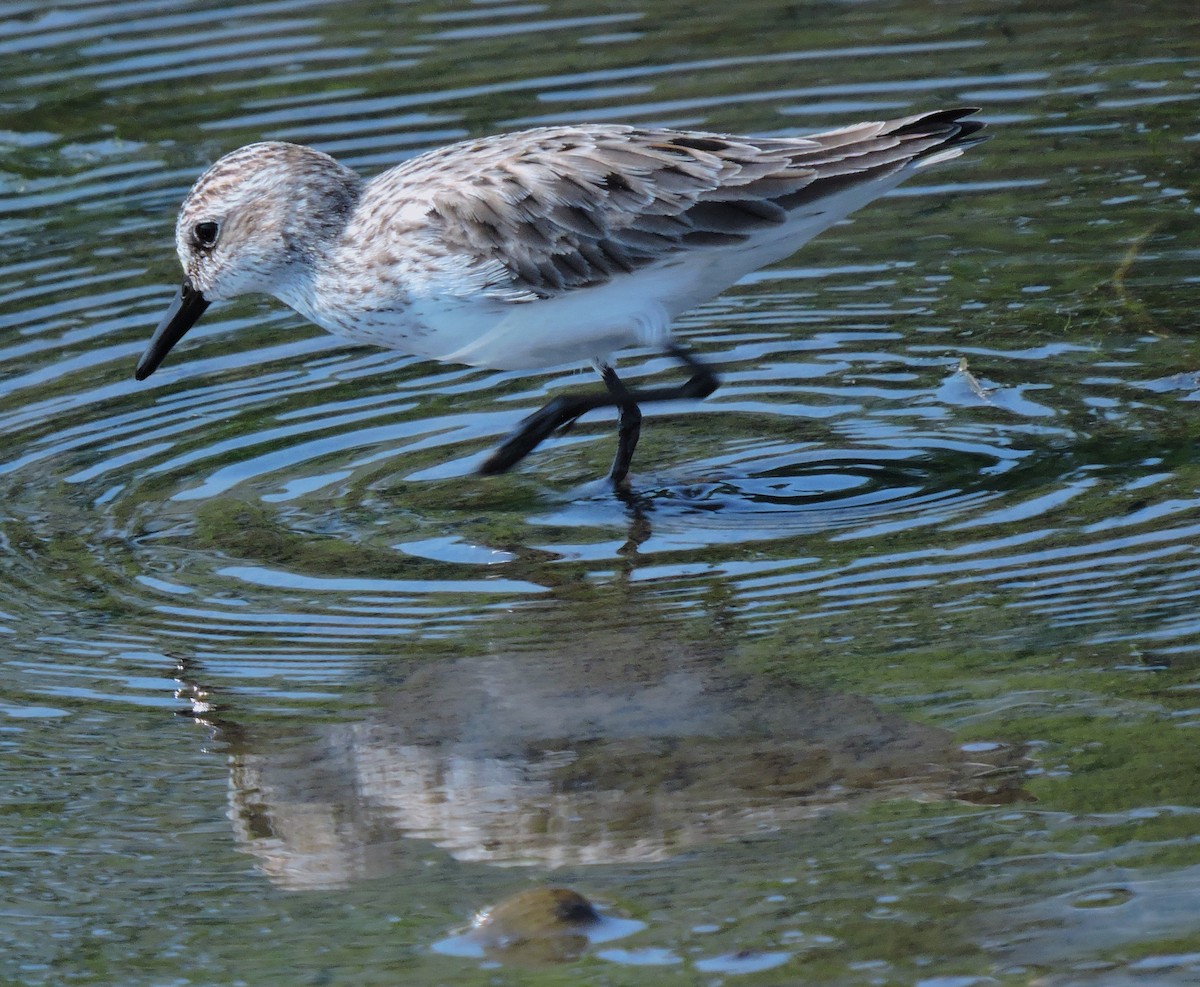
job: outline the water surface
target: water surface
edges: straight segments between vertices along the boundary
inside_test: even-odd
[[[1200,662],[1196,176],[1200,71],[1191,5],[911,3],[747,4],[416,3],[34,3],[0,2],[0,562],[5,894],[0,977],[19,984],[496,983],[1178,984],[1200,980],[1197,666]],[[592,416],[503,478],[476,478],[479,459],[548,395],[595,385],[578,367],[527,375],[470,370],[339,343],[267,299],[216,305],[153,379],[136,384],[131,369],[179,276],[171,242],[175,207],[198,173],[224,151],[262,137],[312,143],[368,174],[445,141],[538,123],[612,120],[783,135],[958,103],[980,105],[994,140],[910,184],[679,321],[680,338],[725,371],[711,400],[651,408],[635,467],[635,499],[618,500],[601,481],[613,449],[613,420]],[[510,953],[440,950],[483,908],[543,883],[575,888],[630,932],[533,965]],[[637,384],[675,380],[669,358],[629,352],[622,373]]]

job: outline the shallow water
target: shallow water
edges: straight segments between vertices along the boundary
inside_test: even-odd
[[[798,983],[1119,985],[1200,983],[1200,760],[1194,741],[1200,656],[1200,358],[1195,340],[1200,73],[1191,4],[921,3],[738,4],[416,3],[37,3],[0,1],[0,662],[3,911],[0,980],[24,984]],[[171,239],[175,207],[195,176],[221,152],[262,137],[311,142],[368,174],[447,140],[540,122],[613,120],[784,134],[954,104],[979,104],[994,137],[680,320],[680,337],[724,370],[725,384],[709,401],[652,408],[635,465],[635,500],[616,500],[600,480],[613,450],[613,421],[597,414],[501,479],[472,474],[484,454],[547,395],[595,384],[575,367],[526,376],[447,367],[337,342],[267,300],[215,306],[153,379],[135,384],[131,369],[179,276]],[[534,963],[502,949],[446,950],[477,911],[545,882],[583,892],[624,934]],[[621,362],[629,380],[675,380],[669,359],[644,351]]]

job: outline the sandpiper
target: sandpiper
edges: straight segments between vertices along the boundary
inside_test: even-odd
[[[186,277],[136,367],[136,379],[148,378],[211,302],[250,292],[267,292],[331,333],[437,360],[497,369],[526,370],[590,360],[602,377],[605,391],[555,398],[528,418],[480,467],[485,475],[507,471],[549,435],[597,407],[618,408],[618,449],[610,472],[614,484],[625,483],[640,431],[642,403],[709,396],[719,385],[718,375],[671,338],[670,325],[677,315],[715,296],[753,270],[788,256],[809,239],[925,167],[960,155],[983,124],[963,118],[977,110],[957,107],[881,122],[866,122],[802,138],[764,138],[612,125],[551,126],[458,143],[413,158],[368,181],[319,150],[284,142],[253,143],[223,156],[199,178],[181,205],[175,243]],[[614,371],[613,353],[629,346],[658,346],[686,365],[691,377],[679,386],[629,390]]]

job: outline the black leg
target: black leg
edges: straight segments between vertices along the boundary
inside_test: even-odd
[[[518,463],[546,438],[558,429],[571,425],[582,414],[600,407],[610,406],[614,403],[609,394],[597,395],[582,395],[574,398],[558,397],[524,420],[521,425],[480,467],[480,474],[493,475],[505,472]]]
[[[642,416],[639,406],[632,400],[630,392],[611,366],[604,365],[602,372],[602,378],[610,394],[619,400],[618,447],[613,462],[610,475],[613,484],[619,485],[625,482],[640,435]]]
[[[638,406],[648,403],[691,398],[700,400],[714,392],[721,382],[715,372],[682,347],[672,343],[666,351],[679,360],[693,373],[682,385],[636,390],[629,390],[609,367],[602,372],[607,392],[557,397],[523,421],[521,425],[482,465],[480,472],[488,476],[505,472],[520,461],[555,431],[570,425],[584,413],[604,407],[621,408],[618,449],[613,465],[612,479],[619,483],[627,473],[640,431],[641,414]]]

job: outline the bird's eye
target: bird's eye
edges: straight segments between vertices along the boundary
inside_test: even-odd
[[[196,224],[193,229],[193,232],[196,243],[203,249],[210,249],[215,246],[219,233],[219,227],[218,223],[211,221],[203,221]]]

